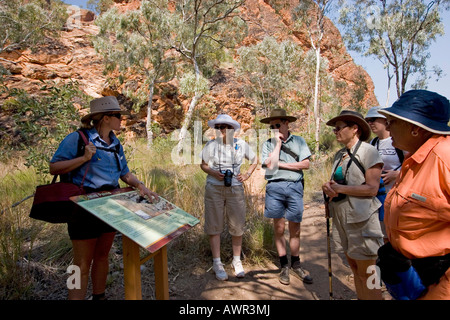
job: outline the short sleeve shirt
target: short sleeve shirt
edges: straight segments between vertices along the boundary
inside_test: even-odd
[[[393,138],[389,137],[385,139],[380,139],[375,142],[375,146],[380,154],[384,163],[383,170],[400,170],[401,164],[399,157],[395,148],[392,144],[392,139]],[[390,185],[385,185],[387,192],[393,187],[394,181],[389,184]],[[373,144],[373,142],[370,143]]]
[[[101,138],[95,128],[93,128],[87,131],[89,141],[93,143],[96,147],[105,148],[111,151],[97,149],[91,160],[85,163],[71,173],[72,181],[75,184],[80,185],[87,166],[89,166],[83,186],[96,189],[106,186],[117,186],[120,178],[129,172],[129,170],[122,146],[120,142],[113,132],[109,133],[112,143],[109,145]],[[73,132],[64,138],[51,160],[51,163],[77,158],[78,141],[80,137],[79,132]],[[118,150],[118,153],[114,152]]]
[[[444,136],[434,135],[413,154],[404,161],[400,174],[394,186],[388,194],[385,201],[385,221],[387,234],[393,247],[409,258],[420,258],[432,256],[441,256],[450,253],[450,136]]]
[[[225,171],[228,169],[233,172],[232,183],[232,187],[243,184],[237,180],[236,176],[240,173],[240,169],[245,159],[252,161],[255,159],[255,154],[248,144],[243,140],[235,138],[233,144],[225,144],[216,139],[211,140],[207,142],[201,153],[202,160],[206,162],[211,169],[216,170]],[[216,185],[223,185],[224,181],[220,181],[209,175],[207,177],[207,182]]]
[[[349,214],[347,218],[347,223],[355,223],[367,220],[381,205],[380,201],[375,197],[364,197],[348,196],[347,198],[353,210]],[[362,185],[365,181],[365,176],[356,164],[352,163],[348,166],[350,159],[345,148],[337,152],[334,159],[333,169],[339,166],[343,167],[343,175],[348,185]],[[383,164],[381,157],[375,147],[363,141],[355,154],[356,144],[349,150],[361,164],[365,171],[378,164]]]
[[[289,136],[285,142],[281,142],[285,145],[284,146],[291,150],[294,154],[298,155],[298,161],[302,161],[310,157],[311,153],[309,148],[304,138],[296,135],[289,134]],[[273,170],[266,170],[265,177],[267,181],[275,180],[298,181],[303,178],[303,174],[302,170],[298,171],[286,170],[277,168]],[[261,160],[263,164],[269,156],[275,147],[276,143],[275,137],[270,139],[265,141],[262,147],[262,153]],[[280,152],[279,161],[287,163],[293,163],[298,162],[292,155],[281,150]]]

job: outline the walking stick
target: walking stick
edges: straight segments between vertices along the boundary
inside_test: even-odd
[[[325,207],[326,217],[327,237],[327,247],[328,265],[329,285],[329,300],[333,300],[332,279],[332,269],[331,256],[330,225],[330,221],[331,217],[329,209],[329,198],[323,192]]]

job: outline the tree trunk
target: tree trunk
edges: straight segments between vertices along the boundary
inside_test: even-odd
[[[316,54],[316,71],[315,78],[314,101],[314,108],[315,130],[315,153],[318,158],[319,152],[319,147],[320,129],[320,125],[319,102],[319,93],[320,71],[320,43],[316,46],[315,50]]]
[[[152,106],[152,102],[154,91],[154,81],[152,81],[149,87],[149,99],[147,107],[147,118],[146,122],[147,140],[147,148],[150,149],[152,145],[153,139],[153,134],[151,126]]]
[[[181,128],[178,140],[179,140],[177,147],[177,154],[179,155],[181,152],[183,148],[184,143],[184,139],[185,139],[187,134],[187,130],[191,122],[193,113],[198,102],[202,96],[202,94],[198,92],[195,92],[194,96],[191,101],[187,112],[185,116],[185,117],[182,128]],[[197,82],[198,81],[200,77],[200,70],[198,66],[197,62],[194,58],[193,61],[195,72]]]
[[[185,137],[186,139],[187,131],[188,127],[191,122],[192,116],[196,106],[198,102],[201,97],[201,95],[196,93],[190,103],[187,113],[186,113],[182,128],[181,128],[178,140],[179,140],[177,147],[177,154],[179,155],[181,152],[183,148]]]
[[[390,75],[390,67],[388,64],[387,69],[387,75],[388,79],[387,86],[387,95],[386,99],[385,108],[388,108],[389,106],[390,92],[391,82],[393,75]]]

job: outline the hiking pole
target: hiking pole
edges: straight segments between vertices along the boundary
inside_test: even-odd
[[[325,206],[326,218],[327,238],[327,247],[328,265],[329,285],[329,300],[333,300],[332,279],[332,270],[331,255],[331,251],[330,230],[330,221],[331,217],[329,209],[329,198],[323,193],[324,200]]]

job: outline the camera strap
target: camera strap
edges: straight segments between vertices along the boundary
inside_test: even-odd
[[[234,142],[232,147],[231,154],[232,152],[231,156],[232,164],[231,162],[233,176],[235,172],[234,171],[235,162],[237,146],[237,140],[235,139],[232,141]],[[218,166],[219,164],[219,171],[222,172],[221,165],[222,161],[222,157],[221,157],[223,152],[220,150],[222,145],[222,151],[223,149],[223,143],[218,143],[218,157],[219,161]]]

